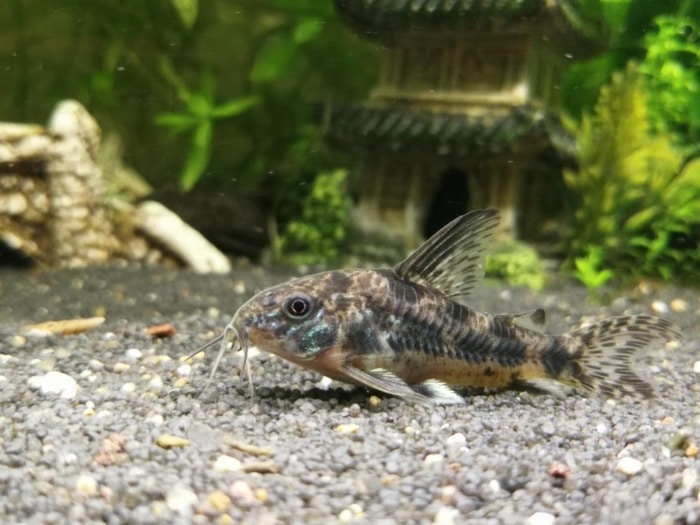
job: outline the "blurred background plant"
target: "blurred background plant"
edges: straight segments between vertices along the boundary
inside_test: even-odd
[[[698,241],[700,234],[700,160],[686,163],[681,149],[673,143],[671,135],[653,133],[643,74],[633,62],[625,71],[615,73],[610,84],[603,88],[594,112],[584,115],[577,133],[580,158],[578,171],[566,171],[564,180],[580,199],[571,227],[567,253],[575,269],[574,275],[592,291],[614,277],[647,277],[665,280],[696,280],[700,264]]]
[[[324,103],[363,100],[374,83],[379,47],[352,34],[339,19],[332,0],[170,0],[142,2],[118,0],[9,0],[0,3],[0,56],[4,72],[0,102],[0,118],[5,121],[42,122],[59,99],[77,98],[95,115],[105,131],[120,136],[127,161],[156,188],[212,188],[233,196],[256,187],[267,194],[274,232],[282,232],[271,248],[279,257],[305,250],[319,261],[333,259],[347,223],[347,174],[352,172],[354,158],[324,149],[320,138]],[[572,205],[565,256],[569,269],[592,290],[615,278],[650,276],[665,279],[684,278],[698,270],[698,194],[696,153],[700,120],[700,2],[693,0],[581,0],[582,7],[603,13],[614,39],[609,51],[591,61],[572,65],[561,88],[563,108],[580,142],[580,170],[567,173],[568,191],[560,197]],[[626,69],[630,60],[639,64],[635,69]],[[329,220],[327,228],[317,221]]]

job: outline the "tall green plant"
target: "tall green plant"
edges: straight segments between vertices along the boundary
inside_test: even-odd
[[[700,171],[694,161],[683,168],[683,156],[666,135],[654,136],[650,130],[647,100],[642,78],[636,66],[630,65],[625,72],[616,73],[609,85],[603,88],[593,114],[584,116],[577,134],[580,155],[578,172],[565,172],[565,182],[579,197],[580,203],[571,228],[568,251],[571,265],[576,267],[575,275],[591,289],[597,288],[613,275],[621,277],[644,276],[666,279],[692,278],[700,267],[700,252],[678,241],[685,238],[691,242],[700,222]]]

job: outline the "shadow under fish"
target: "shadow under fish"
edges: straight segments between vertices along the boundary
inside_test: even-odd
[[[651,397],[654,389],[633,371],[633,360],[648,349],[682,337],[677,328],[669,320],[647,315],[617,316],[558,335],[544,334],[539,329],[545,321],[545,310],[495,315],[477,311],[454,300],[468,295],[483,277],[483,253],[501,217],[496,209],[471,211],[450,222],[403,261],[392,268],[371,270],[335,270],[295,279],[259,292],[240,307],[222,334],[191,355],[217,343],[221,345],[207,384],[211,381],[225,350],[244,351],[243,365],[252,388],[248,354],[250,345],[339,381],[362,386],[416,402],[464,403],[464,399],[452,388],[469,387],[501,388],[529,386],[559,394],[563,385],[605,396]]]

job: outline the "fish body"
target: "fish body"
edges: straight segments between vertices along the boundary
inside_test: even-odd
[[[680,337],[672,322],[646,315],[616,317],[560,335],[544,334],[538,327],[544,323],[544,310],[512,314],[491,314],[480,312],[454,300],[469,293],[482,277],[482,254],[499,219],[497,210],[479,210],[456,218],[396,267],[376,270],[336,270],[299,278],[261,291],[244,304],[235,314],[226,332],[243,348],[253,346],[337,380],[374,389],[418,402],[464,403],[453,387],[488,387],[501,388],[529,384],[557,392],[553,385],[562,384],[609,396],[625,394],[648,397],[652,394],[651,386],[637,376],[631,368],[633,356],[646,347]]]

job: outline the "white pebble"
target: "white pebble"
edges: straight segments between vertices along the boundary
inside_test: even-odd
[[[699,360],[695,362],[693,366],[693,372],[699,374],[700,374],[700,360]]]
[[[140,359],[143,355],[142,351],[136,348],[128,348],[125,354],[127,359],[132,360],[136,360]]]
[[[149,388],[154,389],[159,389],[163,387],[163,382],[162,378],[158,375],[155,375],[150,379],[149,384]]]
[[[446,443],[445,441],[448,456],[455,457],[460,455],[466,451],[466,439],[463,433],[455,433],[447,438]]]
[[[257,504],[258,501],[251,487],[244,480],[237,480],[229,488],[229,493],[233,501],[240,506],[251,506]]]
[[[8,381],[6,376],[2,375],[0,375],[0,389],[5,387],[7,385]]]
[[[431,465],[441,463],[445,460],[441,454],[429,454],[425,457],[424,461],[425,465]]]
[[[324,390],[328,390],[334,381],[332,379],[325,376],[323,376],[319,381],[316,386],[320,389]]]
[[[96,479],[88,474],[82,474],[77,478],[75,487],[77,492],[90,496],[96,494],[98,490],[98,483]]]
[[[619,460],[616,468],[620,472],[629,476],[635,475],[641,471],[643,467],[642,462],[634,458],[630,457],[624,457]]]
[[[670,310],[668,305],[665,302],[658,300],[651,302],[651,308],[653,312],[660,315],[663,314],[667,314]]]
[[[554,435],[556,431],[556,429],[553,423],[549,421],[545,421],[541,426],[541,430],[544,435],[550,436]]]
[[[154,414],[150,415],[145,418],[145,422],[149,424],[157,427],[162,425],[164,422],[164,417],[160,414]]]
[[[187,487],[182,485],[176,485],[167,492],[165,500],[169,509],[180,514],[191,514],[194,506],[197,503],[198,499],[195,493]]]
[[[526,525],[553,525],[555,522],[555,516],[549,513],[545,512],[536,512],[526,519]]]
[[[240,471],[242,467],[242,463],[237,459],[233,457],[226,455],[220,455],[216,460],[214,466],[214,470],[218,472],[233,472]]]
[[[191,372],[192,368],[192,366],[188,364],[182,364],[177,368],[176,373],[178,376],[183,377],[189,376]]]
[[[606,434],[608,431],[608,426],[604,423],[598,423],[596,427],[597,432],[600,434]]]
[[[698,471],[694,468],[685,468],[682,474],[682,488],[688,490],[693,489],[696,484],[698,480]]]
[[[77,382],[70,376],[61,372],[51,371],[42,376],[33,376],[28,379],[28,385],[30,389],[38,390],[45,395],[58,395],[65,399],[71,399],[75,397],[79,388]]]
[[[458,510],[452,507],[447,507],[447,506],[439,509],[436,514],[433,523],[435,525],[453,525],[456,523],[456,519],[459,514]]]
[[[495,479],[491,479],[488,484],[489,488],[493,493],[497,493],[501,491],[501,485],[499,481]]]
[[[136,384],[132,382],[126,382],[128,383],[124,383],[121,387],[121,391],[128,394],[135,392],[136,388]]]

